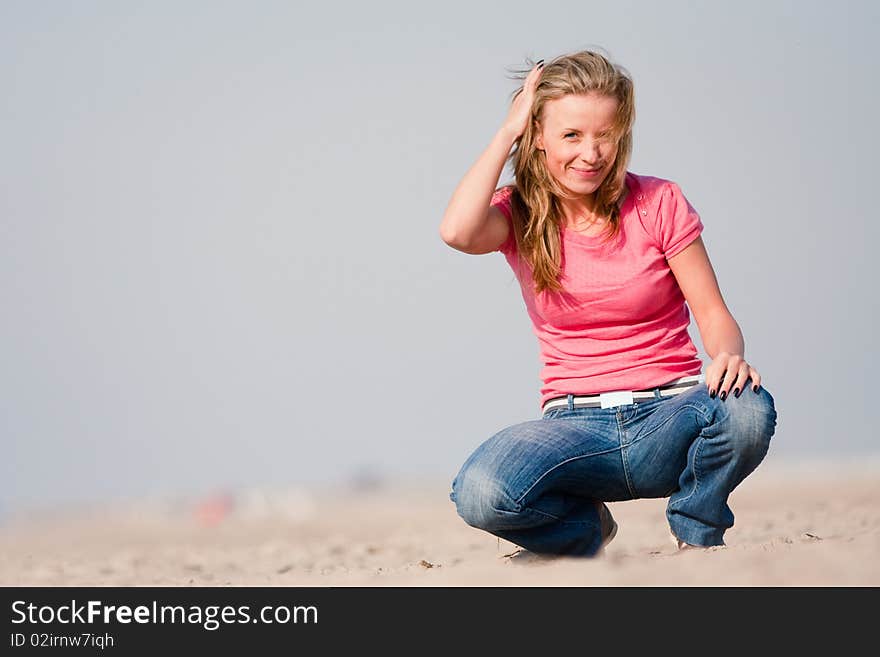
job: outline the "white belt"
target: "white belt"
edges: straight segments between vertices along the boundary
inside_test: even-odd
[[[575,395],[572,401],[574,408],[592,407],[601,408],[612,408],[617,406],[631,404],[637,399],[651,399],[656,397],[654,389],[649,390],[631,391],[612,391],[594,395]],[[699,383],[705,382],[705,374],[686,376],[659,387],[661,397],[679,394]],[[542,409],[542,414],[554,408],[568,407],[568,395],[547,400]]]

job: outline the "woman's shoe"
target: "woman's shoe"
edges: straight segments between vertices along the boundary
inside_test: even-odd
[[[601,556],[604,552],[604,548],[615,538],[618,528],[618,526],[610,511],[604,503],[600,502],[596,502],[597,509],[600,519],[602,540],[598,549],[594,556],[596,557]],[[558,558],[561,555],[545,554],[536,554],[519,547],[512,552],[501,556],[509,563],[514,562],[523,563],[548,562]]]
[[[596,555],[597,557],[604,552],[604,548],[615,538],[618,528],[618,526],[607,506],[601,502],[597,502],[597,509],[600,517],[602,541]]]

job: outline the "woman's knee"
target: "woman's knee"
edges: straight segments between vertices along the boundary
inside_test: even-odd
[[[722,402],[727,407],[734,448],[740,457],[760,462],[767,453],[771,439],[775,432],[777,417],[774,400],[771,394],[762,386],[756,392],[752,389],[750,380],[738,398],[730,395]]]
[[[509,518],[519,512],[520,506],[506,494],[497,476],[479,466],[466,464],[453,480],[450,498],[455,504],[458,515],[470,526],[486,530],[501,528]]]
[[[451,500],[456,504],[457,511],[467,524],[484,529],[500,528],[515,525],[521,508],[513,496],[513,491],[524,485],[523,476],[529,477],[531,470],[523,467],[523,459],[532,460],[526,455],[533,454],[533,444],[540,444],[542,421],[532,421],[509,426],[498,432],[478,447],[465,462],[452,484]]]

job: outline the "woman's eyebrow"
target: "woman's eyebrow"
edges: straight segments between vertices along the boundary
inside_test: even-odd
[[[580,134],[581,130],[576,128],[562,128],[560,131],[564,133],[571,132],[576,132]],[[613,130],[613,126],[607,127],[598,131],[599,134],[612,131]]]

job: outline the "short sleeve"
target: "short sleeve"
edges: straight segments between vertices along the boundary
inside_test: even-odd
[[[699,215],[686,198],[677,184],[673,182],[667,182],[661,193],[657,219],[657,229],[659,245],[662,252],[667,259],[679,253],[699,236],[704,228]]]
[[[508,220],[509,228],[508,236],[504,243],[496,250],[506,254],[512,254],[516,249],[516,244],[514,230],[512,223],[512,219],[511,202],[510,198],[513,191],[513,186],[507,186],[496,191],[493,195],[490,203],[490,207],[497,207]]]

